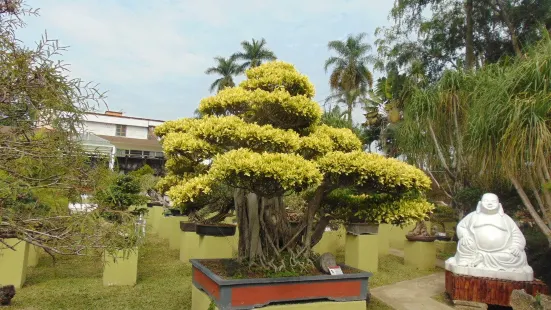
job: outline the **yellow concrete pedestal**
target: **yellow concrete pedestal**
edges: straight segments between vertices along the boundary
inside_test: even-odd
[[[435,268],[436,258],[436,247],[434,242],[407,241],[406,240],[404,248],[404,264],[421,270],[427,270]]]
[[[385,255],[389,253],[390,241],[390,233],[392,226],[392,225],[383,223],[379,225],[378,233],[379,247],[378,249],[379,255]]]
[[[168,217],[168,222],[167,232],[169,243],[169,248],[175,250],[180,250],[181,236],[180,222],[183,221],[188,221],[188,217],[186,216],[171,216],[173,217]]]
[[[180,231],[180,261],[185,263],[189,263],[189,259],[195,258],[194,255],[196,255],[198,251],[199,241],[200,236],[193,232],[188,232]]]
[[[262,307],[262,309],[271,310],[343,310],[366,310],[366,301],[360,301],[337,302],[331,301],[315,301],[317,302],[305,303],[305,302],[293,304],[285,304]],[[194,286],[192,284],[192,303],[191,310],[218,310],[219,308],[214,305],[211,309],[210,306],[212,301],[208,295]]]
[[[31,267],[35,267],[38,263],[39,259],[39,248],[33,245],[29,245],[29,250],[27,256],[28,256],[27,261],[27,266]]]
[[[337,231],[328,231],[324,232],[321,240],[314,246],[313,251],[320,254],[329,252],[336,256],[339,249],[343,249],[345,245],[345,241],[346,231],[343,229],[341,229]]]
[[[379,256],[378,247],[379,243],[378,239],[378,235],[358,235],[346,234],[345,257],[345,264],[364,271],[375,272],[378,270],[378,254]]]
[[[105,286],[132,286],[136,284],[137,280],[138,250],[137,247],[131,251],[129,250],[124,251],[122,250],[117,252],[116,259],[105,252],[104,259],[103,284]]]
[[[162,215],[159,222],[158,235],[160,238],[168,240],[169,236],[170,223],[173,218],[172,216],[166,216]]]
[[[197,252],[196,256],[191,258],[205,259],[226,258],[232,258],[233,256],[235,240],[235,236],[224,237],[204,236],[199,236]]]
[[[390,248],[393,248],[403,250],[404,248],[404,244],[407,239],[405,237],[408,232],[412,230],[415,226],[415,224],[411,224],[409,225],[402,227],[404,228],[394,225],[393,224],[390,228],[389,235],[389,244]]]
[[[148,211],[146,222],[149,227],[150,225],[151,232],[155,234],[157,234],[159,229],[161,217],[163,216],[164,208],[161,206],[154,206],[151,208],[149,208],[149,213]]]
[[[194,232],[180,232],[181,237],[180,242],[180,261],[188,263],[190,259],[204,259],[227,258],[237,257],[237,248],[238,232],[235,236],[225,237],[203,236],[198,235]]]
[[[15,238],[11,238],[9,239],[3,239],[4,242],[15,249],[15,251],[7,247],[3,244],[0,244],[0,285],[13,285],[16,289],[22,287],[26,279],[28,260],[29,245],[27,242],[21,241]]]

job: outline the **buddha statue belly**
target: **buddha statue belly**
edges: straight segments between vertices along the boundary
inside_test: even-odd
[[[479,249],[485,251],[492,252],[497,251],[506,247],[509,242],[510,237],[508,231],[504,229],[495,226],[486,224],[488,225],[477,226],[473,227],[475,239]]]

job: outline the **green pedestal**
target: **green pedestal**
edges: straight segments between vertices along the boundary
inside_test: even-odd
[[[180,250],[181,236],[180,222],[183,221],[188,221],[188,217],[184,216],[174,216],[168,218],[168,225],[167,232],[169,243],[169,248],[175,250]]]
[[[339,249],[343,249],[345,245],[345,241],[346,231],[343,229],[336,231],[328,231],[324,232],[321,240],[314,246],[313,250],[317,253],[322,254],[328,252],[332,254],[336,256]]]
[[[150,207],[148,213],[146,222],[148,226],[150,226],[151,231],[152,233],[157,234],[159,229],[161,217],[163,216],[164,208],[161,206],[155,206],[151,208]]]
[[[39,248],[33,245],[29,245],[29,249],[27,257],[27,266],[31,267],[35,267],[38,263],[39,259]]]
[[[393,225],[387,224],[380,224],[379,227],[378,233],[379,245],[378,252],[379,250],[379,255],[385,255],[389,253],[390,243],[390,233],[392,226]]]
[[[16,250],[12,250],[1,243],[0,248],[0,285],[14,285],[16,289],[22,287],[26,279],[28,260],[29,245],[27,242],[21,241],[15,238],[8,239],[3,239],[4,242]]]
[[[435,268],[436,258],[436,247],[434,242],[405,241],[404,250],[404,264],[422,270],[427,270]]]
[[[186,232],[180,231],[180,261],[185,263],[189,263],[189,259],[195,258],[197,257],[193,257],[198,254],[199,237],[201,237],[194,232]]]
[[[345,257],[345,264],[359,269],[364,271],[375,272],[378,270],[378,254],[379,256],[378,247],[379,243],[378,239],[378,235],[358,235],[346,234]]]
[[[137,248],[133,250],[118,251],[116,255],[116,261],[113,257],[106,253],[104,257],[103,286],[132,286],[136,284],[137,278],[138,252]]]

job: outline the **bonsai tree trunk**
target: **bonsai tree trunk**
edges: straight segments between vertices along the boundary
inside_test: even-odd
[[[251,264],[257,264],[263,267],[271,267],[277,270],[286,264],[277,265],[285,251],[298,261],[302,260],[309,261],[312,247],[320,241],[324,231],[331,218],[327,216],[322,217],[318,222],[314,222],[314,217],[320,206],[325,187],[321,185],[313,199],[309,204],[307,215],[297,229],[292,229],[288,220],[282,197],[262,197],[237,188],[234,192],[234,202],[237,214],[239,234],[239,261],[247,261]]]

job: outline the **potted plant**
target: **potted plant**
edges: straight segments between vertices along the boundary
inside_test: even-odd
[[[342,187],[344,188],[338,188],[330,192],[324,202],[324,208],[326,212],[333,211],[333,217],[346,222],[347,232],[357,235],[370,234],[377,234],[379,229],[379,224],[389,224],[401,226],[424,218],[433,208],[432,204],[428,203],[420,193],[416,192],[390,193],[386,192],[365,194],[361,188]]]
[[[433,226],[433,230],[435,230],[434,236],[436,237],[436,240],[445,241],[451,241],[455,234],[455,231],[449,232],[445,224],[446,223],[453,222],[457,220],[457,215],[454,209],[449,206],[440,203],[439,205],[438,203],[430,216],[430,221],[434,224],[438,224]]]
[[[0,305],[5,306],[6,306],[10,305],[12,298],[16,295],[15,288],[13,285],[7,285],[5,286],[0,286]]]
[[[106,222],[102,224],[106,227],[114,227],[118,224],[125,222],[125,213],[132,206],[138,206],[144,203],[148,199],[141,192],[140,181],[135,175],[129,174],[122,174],[114,172],[97,188],[93,198],[100,208],[100,213]],[[119,232],[120,246],[115,246],[108,251],[104,251],[104,259],[103,282],[105,286],[118,285],[135,285],[137,278],[138,247],[143,240],[145,226],[141,223],[143,209],[147,212],[146,208],[133,210],[130,216],[134,216],[136,223],[136,234],[129,235],[128,233]]]
[[[414,229],[411,231],[406,235],[406,239],[410,241],[431,242],[435,241],[436,237],[431,235],[428,230],[424,221],[418,221]]]
[[[192,260],[194,296],[208,295],[220,309],[250,309],[275,302],[317,300],[321,299],[366,302],[370,273],[341,264],[342,275],[334,276],[321,273],[315,266],[317,255],[311,250],[321,238],[329,222],[342,211],[324,207],[324,202],[333,190],[345,187],[355,188],[361,194],[376,193],[392,193],[388,200],[407,200],[405,193],[421,193],[430,188],[430,179],[420,170],[403,162],[363,152],[361,142],[351,130],[334,128],[319,124],[321,109],[313,99],[313,85],[291,65],[281,62],[271,62],[247,71],[247,79],[237,87],[223,89],[215,96],[203,99],[199,107],[202,117],[169,121],[155,128],[156,135],[160,137],[168,160],[166,183],[170,185],[167,193],[176,205],[192,203],[218,194],[220,185],[230,189],[237,216],[239,236],[237,259]],[[300,193],[309,191],[298,229],[290,229],[290,220],[283,197],[291,193]],[[423,213],[428,213],[432,207],[427,207]]]

